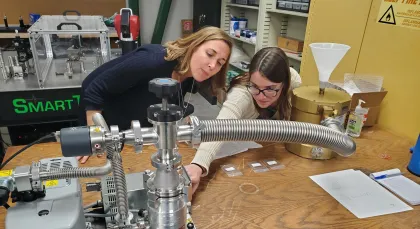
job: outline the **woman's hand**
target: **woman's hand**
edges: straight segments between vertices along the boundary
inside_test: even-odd
[[[191,125],[191,121],[190,116],[188,116],[184,118],[184,123],[190,125]]]
[[[90,156],[77,156],[76,159],[82,163],[80,164],[83,164],[88,160]]]
[[[190,165],[186,165],[185,168],[191,180],[192,184],[192,194],[194,194],[199,185],[200,179],[203,172],[202,168],[199,166],[195,164],[188,164]]]

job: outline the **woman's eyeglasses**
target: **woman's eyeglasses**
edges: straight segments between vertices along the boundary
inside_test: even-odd
[[[258,95],[262,92],[266,97],[275,97],[279,91],[281,91],[282,88],[278,89],[270,89],[272,88],[262,89],[262,90],[258,88],[251,84],[248,84],[247,87],[248,91],[252,94],[254,95]]]

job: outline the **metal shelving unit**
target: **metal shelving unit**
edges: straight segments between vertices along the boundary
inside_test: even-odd
[[[253,6],[238,4],[231,3],[227,3],[228,6],[236,7],[240,8],[244,8],[257,10],[260,8],[257,6]]]
[[[234,39],[251,45],[256,45],[256,44],[252,42],[247,39],[241,38],[236,37],[232,35],[229,36]]]
[[[230,23],[230,15],[248,18],[248,27],[257,30],[257,36],[255,44],[244,39],[238,38],[232,35],[230,36],[237,41],[236,45],[241,46],[244,51],[251,57],[259,50],[264,47],[277,46],[278,38],[280,36],[286,36],[301,40],[305,40],[306,26],[309,14],[300,12],[281,10],[276,8],[277,0],[260,0],[260,4],[259,7],[246,5],[234,4],[229,0],[222,0],[221,25],[222,29],[228,33],[229,33]],[[290,63],[298,72],[300,69],[300,64],[302,57],[295,53],[285,51]]]
[[[284,10],[276,9],[268,9],[267,12],[274,13],[282,14],[287,15],[289,15],[301,17],[308,17],[308,13],[297,12],[293,11]]]
[[[236,37],[232,34],[230,34],[230,16],[232,15],[238,17],[243,17],[248,19],[248,28],[253,29],[257,29],[257,37],[258,35],[258,18],[260,11],[260,7],[245,5],[238,4],[234,4],[229,0],[222,0],[221,13],[221,28],[227,33],[236,41],[235,45],[239,46],[245,51],[248,56],[252,56],[256,52],[256,48],[258,41],[258,36],[257,39],[257,43],[254,43],[246,39]]]

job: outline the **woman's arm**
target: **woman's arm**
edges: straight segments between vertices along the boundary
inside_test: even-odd
[[[245,88],[241,86],[242,87],[235,87],[231,89],[227,96],[227,100],[223,104],[223,106],[218,114],[217,119],[231,119],[256,118],[257,115],[252,96],[250,94]],[[200,144],[192,163],[200,166],[203,170],[202,176],[207,176],[209,167],[215,156],[222,146],[223,142],[205,142]]]
[[[84,94],[84,101],[87,111],[92,110],[96,111],[102,109],[105,101],[113,95],[123,93],[140,82],[147,82],[155,77],[154,71],[159,71],[160,66],[165,64],[165,60],[163,58],[156,54],[146,50],[139,50],[126,57],[121,57],[113,61],[103,64],[106,66],[100,66],[103,68],[108,68],[105,70],[101,69],[97,74],[88,85],[83,86]],[[94,72],[90,74],[96,74]]]

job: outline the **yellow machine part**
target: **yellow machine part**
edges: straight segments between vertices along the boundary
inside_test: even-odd
[[[292,109],[291,120],[294,121],[304,122],[318,124],[326,117],[335,117],[346,114],[350,105],[351,97],[345,92],[330,88],[326,88],[322,95],[320,92],[319,87],[315,86],[303,86],[293,90],[292,101]],[[301,157],[313,159],[329,159],[335,157],[336,153],[329,149],[305,144],[295,144],[287,143],[285,146],[287,150]]]

